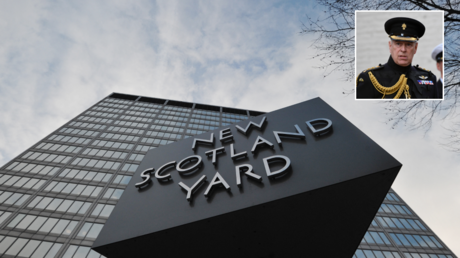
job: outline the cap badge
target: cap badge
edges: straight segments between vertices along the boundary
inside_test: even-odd
[[[402,25],[402,29],[405,30],[407,26],[404,22]]]

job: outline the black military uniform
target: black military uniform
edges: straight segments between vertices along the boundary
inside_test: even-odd
[[[435,87],[436,80],[436,76],[429,71],[419,67],[410,65],[404,67],[396,64],[391,56],[386,64],[371,68],[364,71],[357,77],[356,82],[357,87],[356,91],[358,99],[388,98],[411,99],[419,98],[423,99],[436,98],[437,94]],[[408,18],[392,18],[385,23],[385,29],[391,40],[402,41],[417,42],[420,37],[424,35],[425,29],[424,25],[416,20]]]
[[[374,76],[379,84],[388,88],[397,84],[403,73],[407,79],[408,90],[402,89],[398,99],[404,99],[408,98],[415,99],[421,99],[436,98],[438,95],[435,88],[436,76],[429,71],[417,66],[411,66],[403,67],[396,64],[391,56],[386,64],[371,68],[364,71],[357,78],[357,99],[372,98],[394,98],[398,95],[399,90],[391,94],[385,94],[378,90],[378,85],[377,87],[372,83],[369,72]]]
[[[440,98],[440,100],[443,96],[443,80],[440,78],[436,83],[436,87],[437,97],[435,98]]]

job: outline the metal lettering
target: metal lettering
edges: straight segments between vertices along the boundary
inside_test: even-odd
[[[220,131],[220,140],[222,143],[225,142],[233,141],[233,134],[232,136],[230,128],[227,128]]]
[[[199,139],[195,138],[193,142],[192,149],[193,150],[195,151],[197,147],[197,143],[207,144],[213,146],[214,146],[214,135],[215,134],[211,133],[210,138],[210,140],[203,139]]]
[[[317,137],[321,136],[330,132],[332,132],[332,124],[331,120],[324,118],[317,118],[319,119],[315,119],[307,121],[306,123],[310,130],[313,134],[316,138]],[[315,129],[314,125],[323,125],[326,124],[326,126],[325,126],[320,129]]]
[[[202,159],[201,156],[197,155],[193,155],[188,157],[187,157],[182,160],[177,164],[176,169],[179,173],[189,172],[197,168],[201,167],[202,163]],[[182,167],[183,163],[188,162],[192,162],[193,160],[197,160],[195,164],[192,166],[188,168],[183,169]]]
[[[235,167],[236,173],[236,182],[238,186],[241,186],[241,172],[245,172],[246,175],[253,178],[254,179],[260,181],[262,181],[262,177],[256,174],[252,173],[253,169],[252,165],[248,164],[244,164]]]
[[[274,146],[273,144],[260,136],[258,136],[251,150],[252,153],[254,153],[260,145],[266,145],[271,148],[275,147]]]
[[[271,178],[273,178],[284,173],[290,167],[291,163],[290,159],[286,156],[280,155],[275,155],[263,159],[264,166],[268,177]],[[285,166],[282,168],[276,171],[271,171],[270,168],[269,163],[280,161],[281,160],[282,160],[285,162]]]
[[[183,188],[183,189],[187,191],[187,195],[186,197],[187,201],[191,201],[192,195],[192,194],[202,186],[206,180],[206,175],[203,175],[190,189],[188,186],[181,182],[179,182],[179,186]]]
[[[244,129],[238,125],[234,126],[238,129],[237,130],[241,132],[245,135],[247,134],[250,127],[256,127],[260,129],[258,130],[261,130],[263,125],[266,120],[266,116],[265,118],[264,116],[259,124],[257,124],[251,121],[249,123],[246,127],[245,129]]]
[[[162,173],[164,169],[165,170],[169,167],[175,167],[176,163],[176,161],[172,161],[165,164],[156,171],[155,176],[158,180],[165,180],[165,179],[169,180],[171,179],[171,175],[169,174],[165,175],[161,175],[161,171]]]
[[[136,188],[140,188],[147,185],[151,183],[150,174],[150,173],[154,172],[154,168],[150,168],[145,170],[141,173],[141,178],[142,178],[145,180],[139,183],[136,183],[135,186]]]
[[[246,151],[238,153],[239,154],[235,154],[235,151],[232,143],[230,146],[231,153],[231,157],[233,161],[234,160],[238,159],[242,157],[246,158],[247,157],[247,153]]]
[[[225,153],[225,151],[224,147],[220,147],[220,148],[215,149],[205,152],[205,153],[209,158],[209,154],[212,154],[212,164],[214,164],[215,165],[217,161],[216,162],[217,153]]]
[[[213,186],[216,186],[222,184],[227,191],[228,189],[229,191],[230,187],[227,183],[219,173],[220,172],[216,172],[215,176],[214,177],[210,183],[210,184],[207,189],[205,193],[204,192],[205,197],[208,197],[211,190]]]
[[[296,129],[297,133],[285,132],[273,131],[274,134],[278,144],[281,145],[282,145],[282,140],[281,142],[280,136],[296,138],[303,139],[305,139],[305,135],[298,125],[294,125]]]

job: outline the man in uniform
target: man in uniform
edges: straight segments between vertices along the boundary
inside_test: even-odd
[[[404,17],[397,17],[389,20],[385,23],[384,27],[390,39],[389,43],[390,57],[386,64],[371,68],[364,71],[356,78],[357,88],[356,90],[358,99],[388,98],[393,99],[422,99],[437,98],[436,88],[435,90],[436,77],[429,71],[417,66],[412,66],[412,60],[417,50],[419,37],[420,38],[425,34],[425,26],[417,20]]]
[[[439,79],[436,83],[436,87],[437,95],[438,98],[442,98],[443,96],[443,43],[441,43],[434,48],[432,52],[432,59],[436,61],[437,63],[437,68],[440,72],[441,73],[441,77]]]

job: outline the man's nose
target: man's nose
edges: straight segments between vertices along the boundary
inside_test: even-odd
[[[405,52],[406,50],[406,45],[404,44],[402,44],[401,49],[401,51]]]

